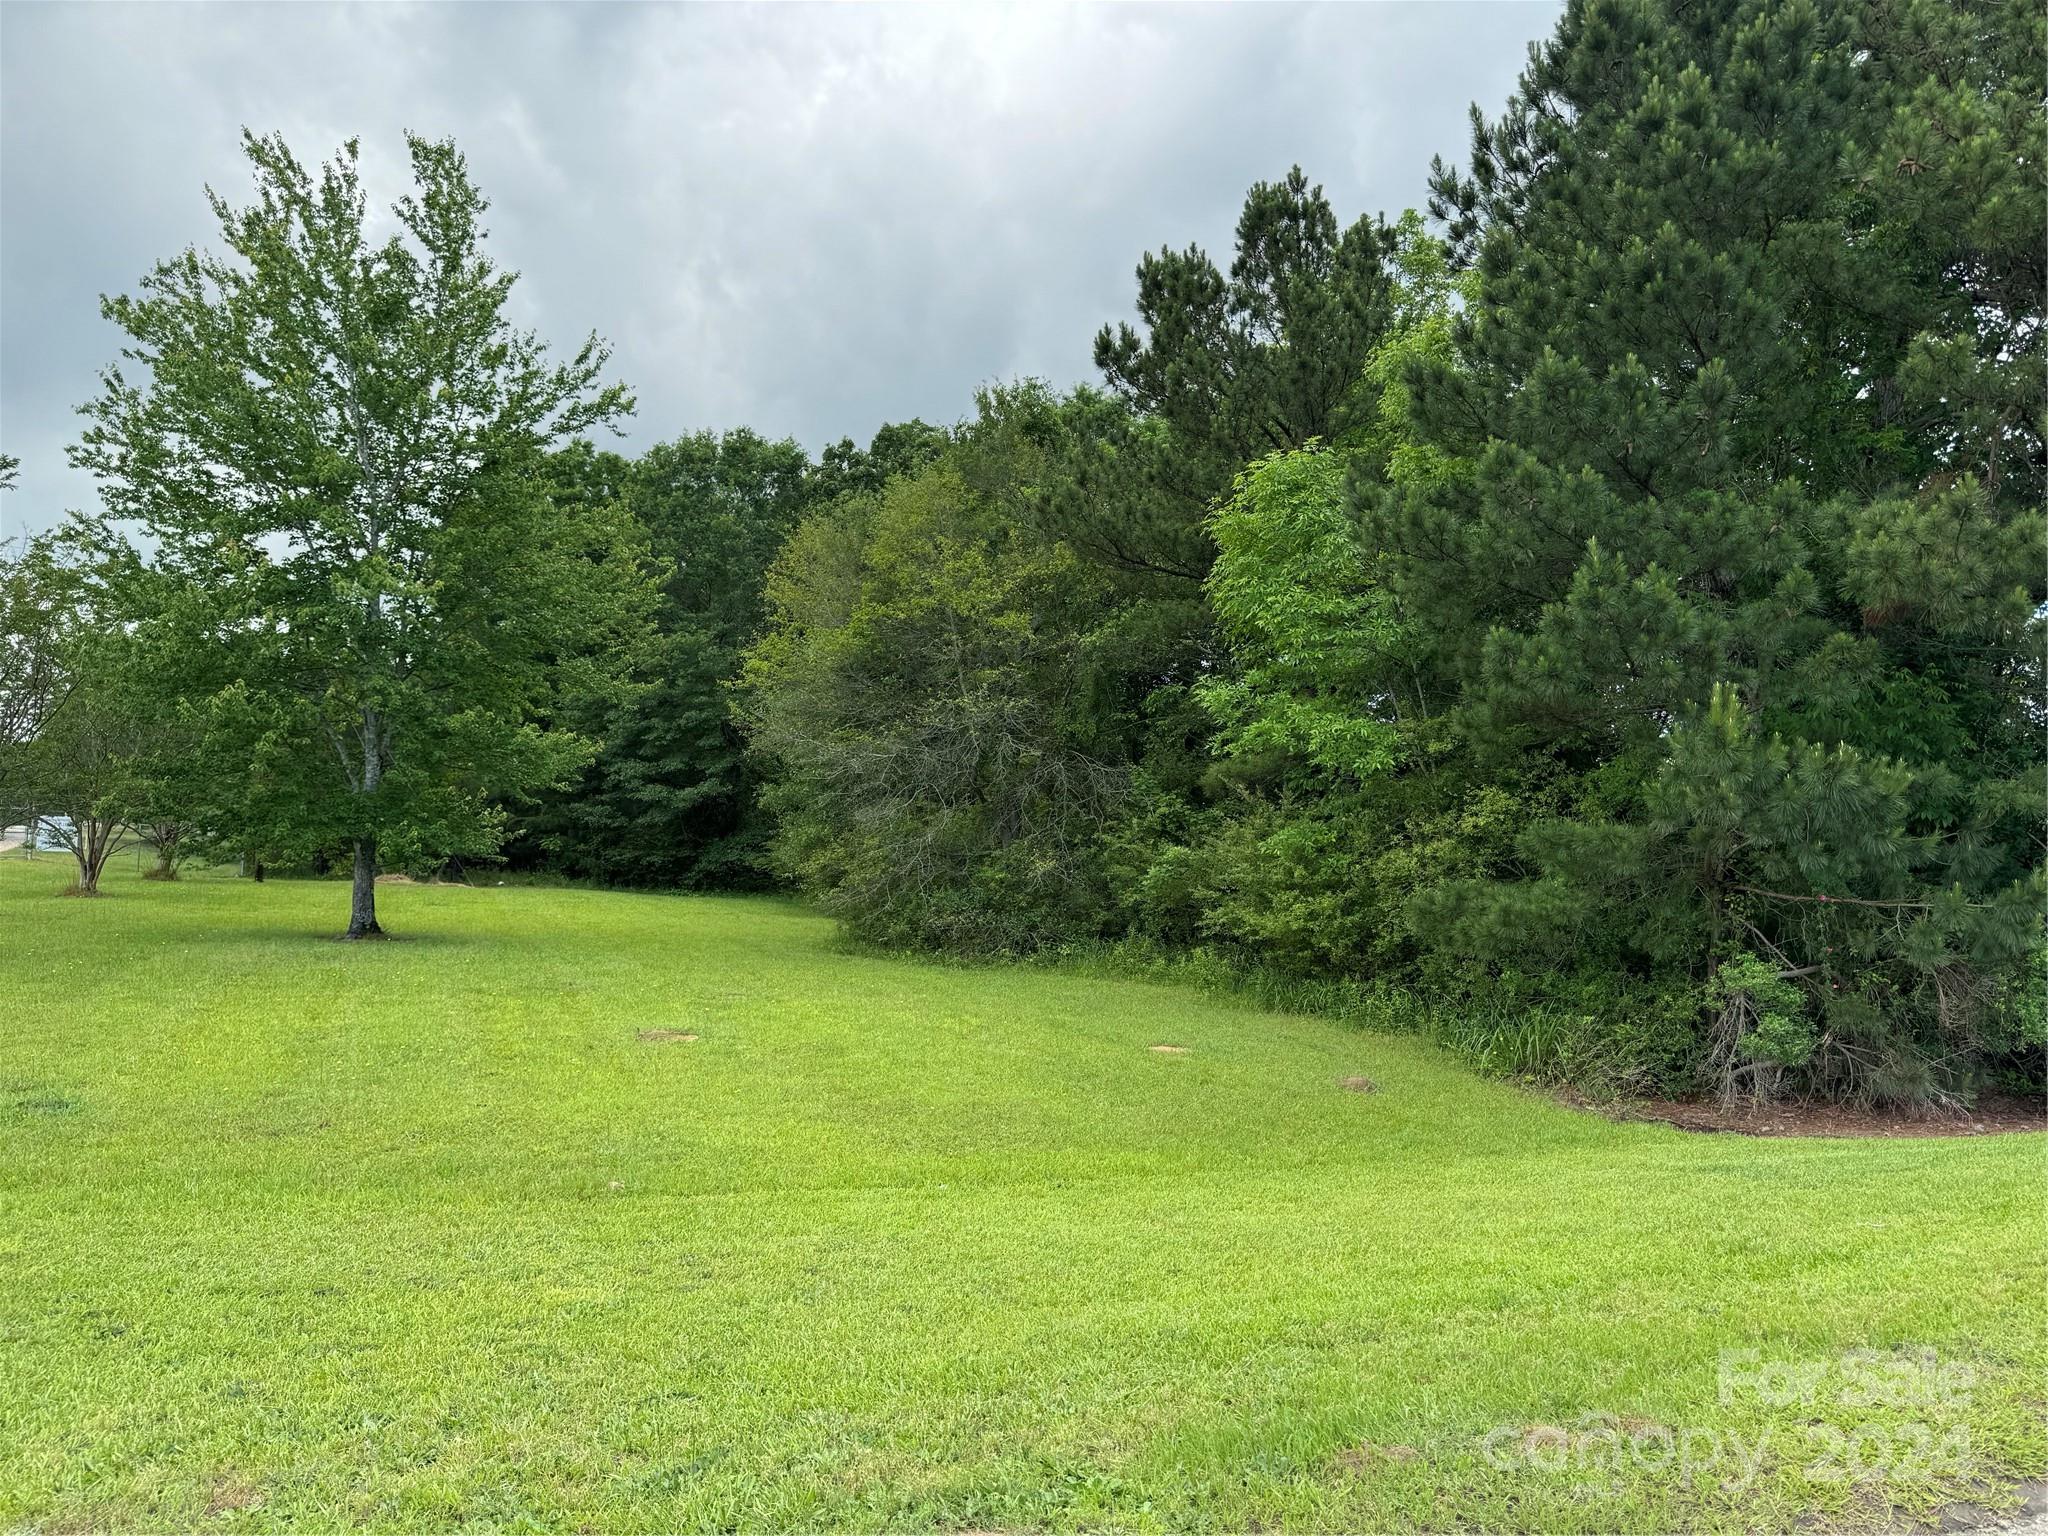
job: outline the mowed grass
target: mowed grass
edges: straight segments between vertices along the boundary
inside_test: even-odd
[[[2044,1138],[1773,1142],[1610,1123],[1476,1077],[1422,1042],[1051,969],[954,969],[846,953],[827,922],[789,903],[514,888],[385,887],[379,901],[399,943],[337,944],[347,893],[339,884],[114,878],[100,901],[60,899],[61,864],[0,860],[0,1189],[0,1527],[720,1530],[774,1528],[1784,1528],[1806,1511],[1847,1527],[1898,1523],[1968,1489],[2044,1469]],[[1745,1477],[1731,1445],[1762,1449]],[[1728,1378],[1723,1351],[1757,1351]]]

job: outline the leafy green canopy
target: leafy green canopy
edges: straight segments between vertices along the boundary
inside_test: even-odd
[[[1227,278],[1198,249],[1146,257],[1137,274],[1142,328],[1105,328],[1096,345],[1111,388],[1056,397],[1030,383],[985,395],[978,416],[922,471],[836,480],[864,492],[807,519],[770,576],[770,622],[745,671],[755,745],[775,764],[779,863],[872,938],[979,949],[1017,949],[1113,929],[1121,919],[1103,844],[1127,824],[1134,795],[1176,824],[1202,796],[1212,721],[1194,697],[1221,658],[1204,587],[1214,548],[1206,518],[1248,457],[1335,434],[1357,408],[1363,367],[1391,312],[1390,231],[1367,219],[1341,231],[1326,199],[1298,171],[1248,194]]]
[[[1220,643],[1192,692],[1214,735],[1193,793],[1174,794],[1152,774],[1140,774],[1134,814],[1108,833],[1106,853],[1123,920],[1134,934],[1171,945],[1219,944],[1256,963],[1317,971],[1397,973],[1413,959],[1401,912],[1421,870],[1468,869],[1481,827],[1499,820],[1457,804],[1458,783],[1444,770],[1446,684],[1385,583],[1344,493],[1348,473],[1422,483],[1446,473],[1440,454],[1415,439],[1404,369],[1416,357],[1448,355],[1458,286],[1441,249],[1411,213],[1394,226],[1387,268],[1386,327],[1366,358],[1333,442],[1260,458],[1208,518],[1218,554],[1204,591],[1216,617]]]
[[[635,686],[622,697],[607,691],[570,714],[579,729],[602,740],[602,750],[582,774],[523,818],[526,844],[515,856],[570,874],[622,885],[756,885],[768,878],[764,846],[769,828],[757,805],[758,766],[749,759],[729,694],[743,648],[760,630],[763,575],[782,543],[820,492],[817,469],[794,441],[770,442],[742,428],[720,436],[705,431],[659,445],[632,463],[585,449],[562,456],[557,473],[587,494],[614,497],[644,536],[650,555],[665,575],[649,641],[635,669]]]
[[[1616,1083],[1939,1099],[2040,1062],[2043,494],[2040,211],[2042,19],[2021,7],[1713,5],[1594,0],[1571,7],[1499,123],[1480,121],[1471,173],[1436,172],[1447,249],[1410,221],[1341,236],[1300,178],[1253,192],[1228,281],[1197,252],[1148,258],[1139,275],[1144,326],[1097,339],[1112,393],[1071,396],[1009,493],[1037,531],[1000,524],[1005,570],[1070,551],[1102,573],[1091,603],[1003,611],[1037,655],[1096,657],[1083,677],[1034,681],[1027,662],[983,661],[973,697],[1020,689],[1033,711],[1000,733],[1015,760],[1047,764],[1075,745],[1111,775],[1090,848],[1060,843],[1061,903],[1007,902],[1003,943],[1118,930],[1304,968],[1409,980],[1559,1024],[1575,1073]],[[839,524],[810,548],[808,597],[779,611],[773,644],[805,614],[818,649],[763,682],[817,706],[784,793],[805,854],[791,866],[827,892],[882,891],[883,933],[977,944],[1011,847],[971,818],[925,814],[938,742],[981,741],[949,680],[900,678],[887,653],[947,624],[991,624],[985,586],[919,561],[920,623],[833,651],[866,613],[867,524]],[[1013,789],[968,779],[947,809],[1014,806]],[[913,838],[943,826],[950,865],[903,860]]]
[[[1089,924],[1104,904],[1092,851],[1096,829],[1112,814],[1121,776],[1105,741],[1103,697],[1115,665],[1089,638],[1106,611],[1107,583],[1065,546],[1038,538],[1024,503],[1058,453],[1067,411],[1039,386],[990,393],[977,419],[928,467],[812,513],[782,552],[769,576],[770,628],[746,660],[744,684],[754,744],[779,770],[770,803],[780,817],[776,853],[779,868],[813,888],[865,938],[979,950],[1022,947]]]
[[[560,365],[505,317],[513,279],[483,254],[485,202],[452,145],[409,138],[414,191],[394,206],[395,231],[375,240],[352,141],[314,177],[277,138],[244,137],[258,195],[246,209],[212,196],[226,255],[192,251],[156,267],[135,296],[104,300],[104,313],[130,337],[122,365],[108,370],[74,461],[97,475],[110,519],[135,523],[153,548],[148,561],[123,552],[109,522],[96,530],[118,598],[139,625],[165,696],[182,701],[214,755],[207,822],[223,839],[289,856],[356,848],[358,932],[374,866],[493,852],[505,821],[496,801],[563,781],[590,753],[585,739],[534,723],[564,690],[602,688],[609,655],[643,622],[647,595],[627,522],[610,502],[557,499],[547,469],[551,448],[631,408],[623,387],[599,385],[607,353],[594,337]]]
[[[1453,469],[1418,483],[1359,483],[1368,542],[1385,551],[1382,579],[1459,689],[1456,717],[1465,747],[1488,776],[1543,785],[1506,870],[1429,889],[1412,909],[1418,933],[1439,951],[1492,965],[1644,977],[1667,999],[1702,986],[1724,1087],[1737,1088],[1759,1062],[1798,1067],[1819,1087],[1911,1098],[1952,1091],[2043,1028],[2020,1009],[2022,966],[2040,944],[2043,454],[2040,325],[2043,17],[2028,6],[1740,4],[1684,7],[1643,0],[1589,0],[1571,7],[1500,121],[1478,123],[1470,174],[1437,168],[1435,201],[1476,281],[1454,356],[1416,358],[1406,373],[1418,438]],[[1755,958],[1800,992],[1799,1025],[1750,1042],[1716,969]]]
[[[75,610],[69,594],[70,580],[50,540],[46,537],[18,546],[0,542],[0,824],[11,823],[26,804],[29,791],[21,779],[25,752],[67,693],[71,677],[69,654],[75,640]],[[0,458],[0,470],[11,470],[13,461]]]

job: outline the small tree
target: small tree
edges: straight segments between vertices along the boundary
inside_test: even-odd
[[[183,793],[180,770],[190,760],[193,741],[172,724],[152,724],[130,798],[136,838],[149,847],[156,859],[145,878],[162,881],[175,880],[181,863],[205,840],[206,829],[199,819],[202,802]]]
[[[156,545],[149,565],[124,557],[105,522],[98,531],[164,696],[180,702],[235,795],[238,840],[300,857],[337,844],[354,849],[349,938],[379,936],[374,883],[381,856],[405,862],[495,852],[504,826],[499,803],[563,781],[588,758],[584,739],[535,725],[564,683],[588,690],[612,648],[605,637],[643,623],[647,586],[616,508],[552,496],[546,456],[564,442],[631,409],[623,387],[598,383],[608,353],[593,335],[565,365],[505,317],[513,280],[483,254],[485,204],[453,144],[408,138],[415,191],[395,205],[396,233],[373,242],[354,141],[314,177],[277,138],[244,137],[258,199],[244,210],[211,196],[228,256],[190,252],[156,267],[137,296],[103,300],[103,312],[132,339],[123,357],[147,370],[146,384],[110,368],[73,461],[98,476],[110,517],[138,521]]]
[[[68,679],[61,659],[73,618],[59,569],[46,540],[37,540],[17,550],[0,544],[0,825],[10,820],[10,810],[22,802],[23,786],[20,782],[23,753],[64,695]],[[0,456],[0,474],[11,474],[12,461]]]
[[[77,863],[76,891],[94,896],[106,861],[135,841],[130,818],[148,731],[133,709],[113,646],[104,641],[76,642],[65,659],[71,681],[61,705],[49,715],[22,753],[22,785],[39,818],[31,829],[43,843],[65,849]]]
[[[156,863],[145,878],[159,880],[173,880],[177,878],[177,870],[189,851],[195,829],[190,824],[175,820],[152,820],[141,825],[141,835],[155,853]]]

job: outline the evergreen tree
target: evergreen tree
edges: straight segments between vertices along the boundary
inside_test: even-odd
[[[1430,483],[1363,488],[1364,510],[1397,597],[1461,683],[1463,736],[1479,763],[1541,765],[1566,814],[1527,821],[1515,876],[1444,886],[1417,905],[1415,923],[1453,952],[1491,964],[1596,969],[1698,1001],[1719,1083],[1761,1085],[1765,1059],[1829,1090],[1918,1099],[1957,1091],[2040,1024],[2014,1016],[2022,965],[2040,942],[2039,680],[2042,522],[2040,193],[2042,18],[2027,7],[1581,0],[1539,50],[1504,118],[1477,126],[1470,174],[1437,168],[1436,202],[1477,284],[1453,360],[1418,358],[1407,379],[1420,439],[1454,469]],[[1761,1012],[1731,997],[1720,971],[1757,961],[1800,994],[1798,1024],[1749,1040]]]
[[[1056,534],[1118,570],[1200,582],[1214,553],[1204,521],[1240,471],[1255,459],[1338,434],[1350,417],[1365,361],[1390,318],[1392,231],[1368,216],[1341,230],[1326,196],[1295,167],[1280,181],[1251,187],[1236,227],[1234,257],[1227,278],[1198,246],[1146,254],[1137,268],[1137,306],[1143,329],[1105,325],[1095,338],[1094,357],[1108,384],[1110,400],[1078,399],[1088,431],[1070,469],[1072,492],[1049,504]]]

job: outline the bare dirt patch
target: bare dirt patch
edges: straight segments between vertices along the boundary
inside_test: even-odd
[[[1411,1446],[1400,1444],[1382,1446],[1366,1442],[1339,1452],[1335,1462],[1341,1471],[1354,1474],[1363,1473],[1380,1463],[1407,1464],[1421,1459],[1421,1452]]]
[[[208,1516],[216,1516],[232,1511],[244,1510],[259,1507],[262,1501],[260,1490],[238,1477],[223,1476],[215,1478],[204,1510]]]
[[[1377,1091],[1377,1083],[1369,1077],[1361,1075],[1351,1075],[1339,1079],[1339,1085],[1346,1091],[1363,1094],[1369,1094]]]
[[[1173,1044],[1160,1043],[1149,1045],[1148,1050],[1154,1053],[1166,1055],[1183,1055],[1188,1053],[1189,1047]]]
[[[2003,1095],[1986,1096],[1968,1110],[1883,1110],[1820,1102],[1792,1102],[1725,1108],[1716,1101],[1650,1099],[1598,1104],[1568,1092],[1562,1098],[1574,1107],[1593,1110],[1615,1120],[1658,1122],[1689,1131],[1771,1137],[1867,1137],[1888,1138],[1953,1137],[2048,1131],[2048,1102]]]
[[[1974,1532],[2005,1532],[2012,1536],[2040,1536],[2048,1531],[2048,1478],[2023,1481],[2009,1490],[2021,1499],[2017,1509],[1999,1512],[1972,1502],[1953,1503],[1939,1511],[1933,1523],[1920,1526],[1919,1530],[1949,1533]]]
[[[639,1041],[650,1043],[693,1043],[699,1040],[699,1034],[671,1028],[655,1028],[638,1030],[636,1037]]]

